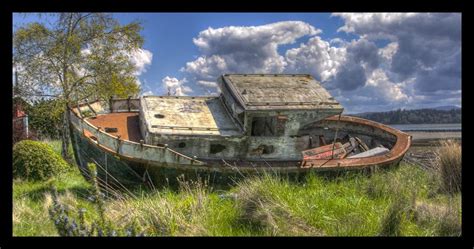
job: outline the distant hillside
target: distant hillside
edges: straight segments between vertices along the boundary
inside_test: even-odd
[[[448,105],[450,106],[441,106],[433,108],[430,109],[441,110],[448,111],[454,109],[461,109],[460,107],[456,106]]]
[[[437,107],[437,109],[431,109],[399,110],[384,112],[376,112],[355,114],[353,115],[385,124],[417,124],[430,123],[434,124],[449,123],[461,123],[461,109],[457,107],[453,106],[453,108],[441,107]]]

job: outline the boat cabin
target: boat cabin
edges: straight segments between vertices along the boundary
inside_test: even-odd
[[[139,123],[141,135],[146,144],[166,146],[186,155],[191,155],[204,160],[229,158],[247,160],[298,160],[302,158],[301,151],[310,147],[308,136],[301,136],[300,131],[304,126],[341,113],[343,108],[312,76],[299,74],[225,74],[218,78],[218,83],[221,93],[215,97],[166,96],[144,96],[140,97],[139,116]]]

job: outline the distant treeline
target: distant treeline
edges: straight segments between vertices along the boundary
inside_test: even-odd
[[[434,124],[449,123],[461,123],[461,109],[443,110],[429,109],[403,110],[399,109],[394,111],[371,113],[367,113],[355,114],[355,116],[361,117],[367,119],[386,124],[415,124],[430,123]]]

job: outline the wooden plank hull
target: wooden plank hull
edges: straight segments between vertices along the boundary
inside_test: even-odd
[[[88,162],[100,163],[102,168],[115,166],[117,172],[127,171],[130,176],[139,182],[147,178],[157,182],[163,182],[162,179],[170,179],[177,175],[185,174],[198,176],[206,174],[221,177],[244,175],[266,172],[291,173],[299,174],[314,171],[322,171],[343,170],[385,167],[398,164],[411,145],[411,136],[405,133],[385,125],[356,117],[344,116],[334,116],[305,126],[304,131],[310,133],[319,132],[323,130],[334,130],[338,128],[341,134],[354,132],[354,133],[377,137],[392,144],[389,152],[383,155],[360,158],[306,158],[306,160],[285,160],[284,158],[275,160],[242,160],[237,158],[217,159],[197,159],[190,156],[184,155],[165,147],[148,145],[122,139],[106,133],[85,120],[74,107],[70,112],[72,118],[71,127],[75,138],[73,142],[77,163],[85,170]]]

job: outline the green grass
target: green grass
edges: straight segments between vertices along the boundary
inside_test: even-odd
[[[124,227],[135,222],[146,235],[157,236],[279,236],[283,235],[296,236],[376,236],[384,235],[407,236],[456,236],[460,234],[461,204],[460,193],[452,195],[440,191],[440,181],[431,171],[427,171],[415,166],[402,163],[399,167],[379,171],[371,175],[353,172],[348,172],[335,177],[327,177],[316,174],[310,174],[301,182],[288,181],[284,177],[272,175],[262,175],[247,179],[231,189],[225,190],[215,190],[201,182],[182,182],[179,190],[165,189],[153,191],[138,190],[134,192],[135,198],[122,193],[120,198],[106,198],[105,207],[105,217],[117,227]],[[86,199],[92,192],[92,187],[77,170],[73,170],[47,182],[36,182],[14,181],[14,236],[57,235],[54,224],[49,220],[47,210],[52,201],[48,194],[51,186],[56,186],[63,202],[68,204],[74,210],[81,208],[87,208],[86,219],[89,222],[97,218],[98,214],[91,202]]]

